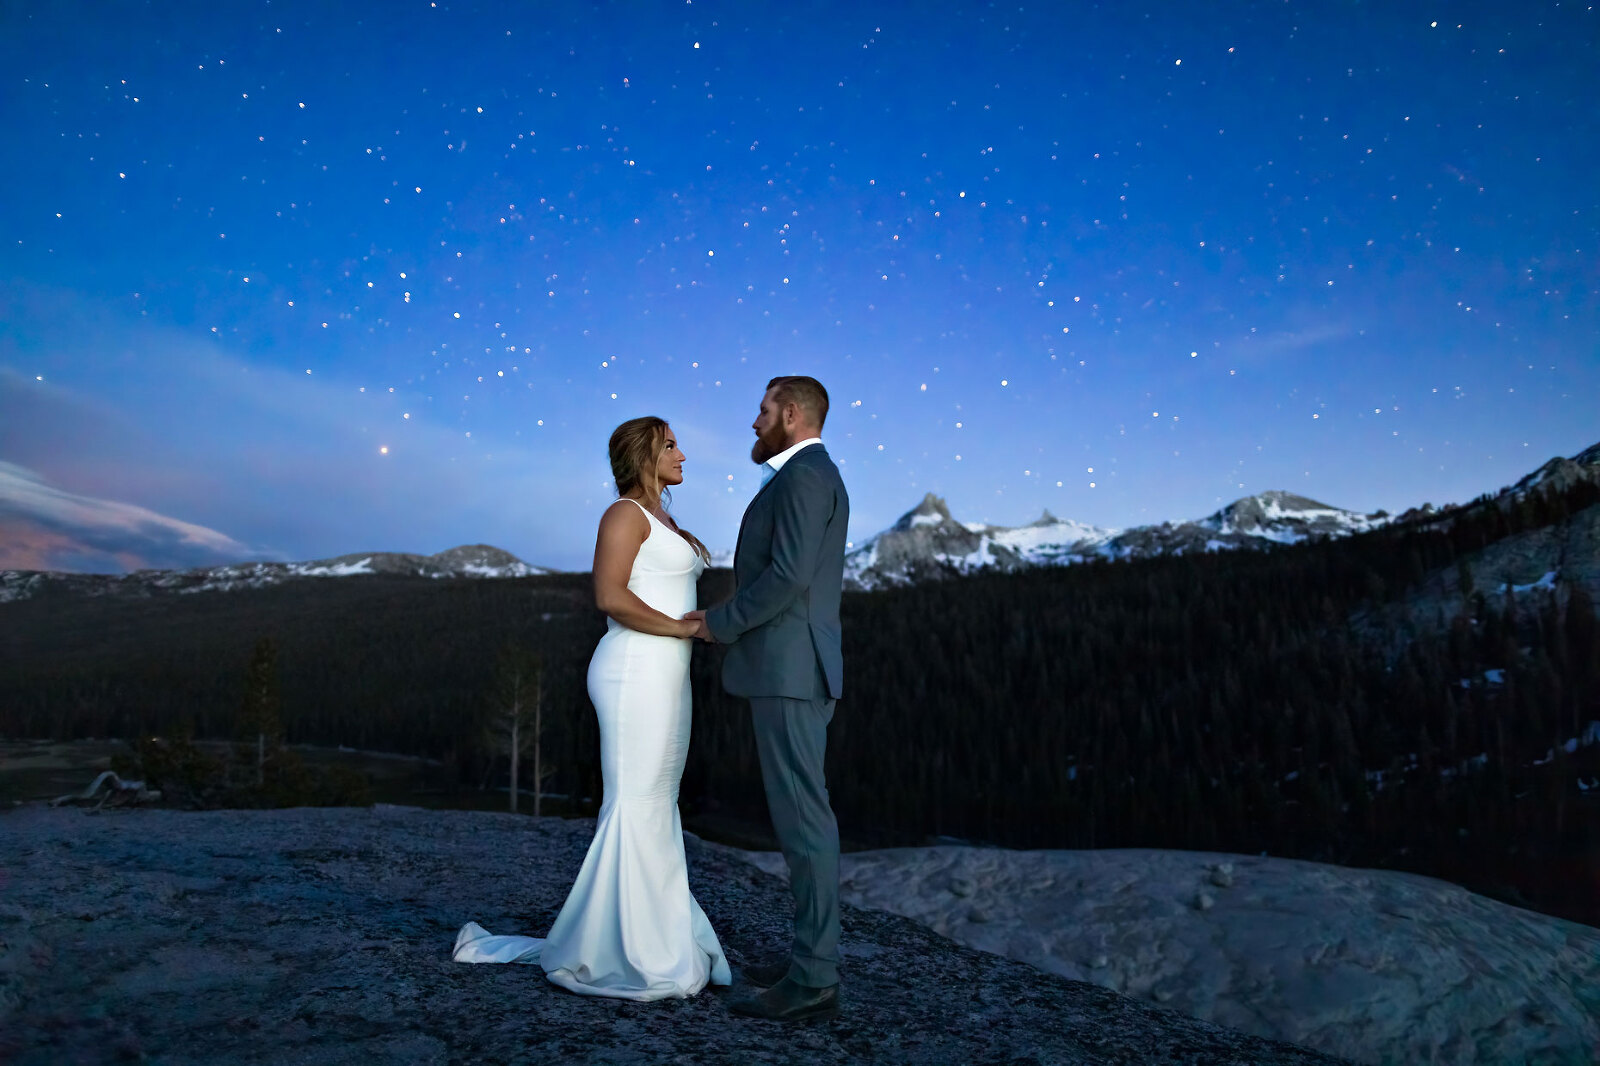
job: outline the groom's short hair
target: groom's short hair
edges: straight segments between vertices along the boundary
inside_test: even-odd
[[[819,431],[822,429],[829,409],[828,391],[817,380],[808,376],[795,375],[774,377],[767,386],[769,391],[776,390],[773,394],[773,401],[780,408],[789,403],[794,403],[806,413]]]

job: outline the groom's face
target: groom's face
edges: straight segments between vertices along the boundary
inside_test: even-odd
[[[762,399],[758,415],[752,425],[757,437],[751,451],[752,462],[760,464],[789,447],[788,431],[784,423],[783,412],[773,398],[774,389],[769,389]]]

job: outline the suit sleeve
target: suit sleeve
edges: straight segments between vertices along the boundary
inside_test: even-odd
[[[834,510],[834,495],[823,477],[809,466],[798,466],[774,488],[774,523],[771,562],[752,582],[741,587],[730,601],[707,611],[705,622],[718,643],[732,643],[751,630],[767,623],[792,604],[807,588],[817,568],[826,528]]]

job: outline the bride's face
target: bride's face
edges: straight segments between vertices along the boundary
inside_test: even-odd
[[[686,457],[679,447],[675,435],[669,426],[665,431],[662,448],[657,461],[656,474],[659,483],[663,486],[674,486],[683,483],[682,467]]]

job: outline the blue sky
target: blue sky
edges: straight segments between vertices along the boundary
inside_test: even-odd
[[[0,111],[8,208],[0,217],[0,565],[101,570],[493,543],[539,565],[586,568],[597,516],[611,497],[603,447],[615,423],[648,412],[671,420],[690,458],[674,510],[709,545],[729,548],[757,476],[747,457],[754,404],[773,373],[813,373],[833,394],[826,439],[853,493],[853,537],[868,537],[933,490],[963,519],[1020,525],[1043,510],[1108,527],[1199,516],[1240,495],[1280,487],[1360,511],[1467,499],[1600,439],[1600,255],[1599,14],[1583,5],[1113,5],[633,4],[457,5],[385,4],[8,4],[0,14]]]

